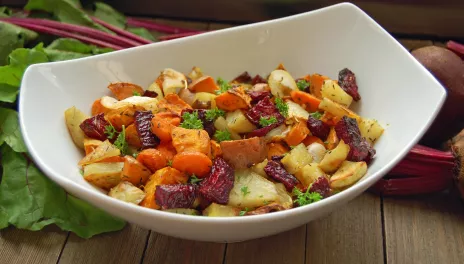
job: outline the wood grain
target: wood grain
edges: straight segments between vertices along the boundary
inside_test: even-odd
[[[170,237],[153,232],[151,233],[145,253],[143,263],[152,263],[175,264],[180,263],[197,264],[219,264],[223,262],[224,253],[226,245],[227,244],[201,242],[186,240]],[[212,229],[211,232],[215,232]]]
[[[226,254],[225,263],[250,263],[257,264],[261,263],[266,264],[304,264],[305,252],[306,226],[302,226],[295,229],[273,236],[244,242],[228,244]]]
[[[24,230],[20,230],[11,227],[0,231],[0,263],[16,263],[20,264],[27,263],[56,263],[67,237],[67,232],[59,231],[57,227],[47,227],[41,231],[35,232]]]
[[[366,263],[369,264],[384,263],[382,227],[381,216],[381,202],[379,197],[369,193],[365,193],[339,210],[322,219],[314,221],[308,224],[307,233],[306,263],[333,263],[356,264]]]
[[[388,198],[384,199],[384,210],[386,239],[387,263],[395,264],[398,263],[463,263],[464,257],[464,212],[462,204],[458,195],[454,193],[442,193],[408,198]]]
[[[61,256],[59,263],[78,263],[82,264],[101,263],[110,263],[114,264],[119,263],[140,263],[144,249],[146,244],[149,231],[141,228],[135,225],[128,225],[123,230],[116,232],[99,235],[87,240],[80,238],[73,234],[71,234]]]

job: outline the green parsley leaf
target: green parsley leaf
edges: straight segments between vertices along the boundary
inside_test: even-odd
[[[135,158],[137,158],[139,154],[139,152],[134,152],[136,153],[132,153],[132,156]]]
[[[168,160],[167,165],[167,166],[172,167],[172,163],[173,161],[172,160]]]
[[[251,192],[249,190],[248,192],[248,187],[247,186],[243,186],[242,188],[241,186],[241,191],[243,194],[243,196],[245,196]]]
[[[128,151],[128,144],[125,138],[125,127],[123,124],[122,129],[121,133],[118,136],[114,143],[115,146],[119,149],[120,149],[122,155],[126,155]]]
[[[245,206],[245,210],[241,210],[239,214],[239,216],[243,216],[250,210],[246,207]]]
[[[211,109],[206,111],[206,115],[205,116],[207,121],[212,121],[216,119],[221,116],[225,116],[225,111],[221,110],[217,108],[213,109]]]
[[[105,127],[105,132],[104,132],[107,136],[109,139],[113,139],[116,136],[117,132],[113,125],[111,124],[106,126]]]
[[[276,117],[272,116],[267,118],[263,117],[260,117],[259,124],[263,127],[265,127],[271,125],[275,123],[277,123],[277,121]]]
[[[214,137],[218,142],[231,140],[231,135],[229,131],[223,130],[216,130]]]
[[[301,81],[300,79],[297,83],[297,86],[299,90],[304,91],[310,86],[310,83],[303,79]]]
[[[196,178],[198,177],[194,174],[192,174],[192,176],[190,178],[190,183],[194,183],[193,184],[201,182],[203,179]]]
[[[319,112],[314,112],[309,114],[311,115],[311,116],[316,119],[320,119],[322,116],[323,115]]]
[[[219,90],[215,92],[218,94],[219,94],[223,93],[229,90],[232,86],[226,81],[219,77],[217,80],[217,84],[219,85]]]
[[[180,125],[180,127],[188,129],[203,129],[203,125],[201,121],[198,116],[198,112],[196,111],[192,112],[194,113],[189,113],[187,112],[182,115],[183,122]]]
[[[277,97],[275,100],[275,103],[278,110],[284,117],[286,117],[288,116],[288,112],[289,108],[287,104],[280,98]]]
[[[308,187],[305,193],[301,192],[298,188],[294,188],[292,193],[296,196],[296,197],[295,201],[301,206],[307,205],[318,201],[322,199],[323,197],[317,192],[309,192],[310,188]]]
[[[134,90],[132,94],[134,95],[132,96],[141,96],[141,94],[139,92],[135,91]]]

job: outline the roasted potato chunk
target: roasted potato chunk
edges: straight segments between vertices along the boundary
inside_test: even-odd
[[[331,188],[336,189],[343,189],[348,187],[354,184],[366,174],[367,170],[367,164],[364,162],[356,162],[344,161],[341,165],[339,169],[334,173],[330,179],[330,184]]]
[[[377,120],[373,119],[368,119],[364,118],[359,122],[358,123],[359,127],[362,137],[366,138],[371,145],[375,144],[375,143],[380,137],[383,133],[384,132],[384,128],[379,124]]]
[[[254,208],[265,205],[271,202],[279,200],[279,194],[274,183],[255,173],[248,169],[246,170],[235,170],[235,179],[234,186],[229,195],[229,201],[228,205],[243,208]]]
[[[80,129],[80,124],[85,120],[89,118],[89,116],[88,116],[74,106],[65,111],[65,120],[67,128],[70,134],[73,141],[79,148],[84,149],[84,141],[85,135],[81,128]]]
[[[335,172],[339,167],[346,159],[350,150],[350,149],[349,145],[345,144],[343,140],[341,140],[337,146],[337,147],[332,150],[328,151],[320,163],[319,166],[324,172],[329,173]]]
[[[223,217],[238,216],[241,210],[239,208],[227,205],[222,205],[214,203],[210,204],[205,210],[204,208],[203,214],[204,216],[215,217]]]
[[[90,183],[94,185],[103,189],[108,190],[114,187],[121,182],[121,178],[122,170],[124,166],[124,162],[117,162],[105,163],[95,163],[84,166],[84,179]]]
[[[131,183],[126,181],[122,181],[116,186],[112,188],[108,194],[109,196],[125,202],[132,203],[137,205],[144,199],[145,195],[145,193],[140,189],[136,187]]]
[[[98,162],[102,160],[110,157],[119,156],[121,153],[119,149],[117,148],[107,140],[102,143],[92,152],[87,155],[80,161],[79,161],[78,165],[82,166]]]
[[[340,87],[335,81],[331,80],[325,80],[322,87],[321,92],[323,98],[328,98],[332,100],[333,101],[345,106],[345,107],[349,107],[351,104],[353,100],[353,98]]]
[[[286,155],[284,157],[281,161],[287,171],[291,174],[296,174],[300,169],[306,165],[310,164],[312,161],[312,157],[307,150],[307,149],[304,144],[301,143],[294,148]]]

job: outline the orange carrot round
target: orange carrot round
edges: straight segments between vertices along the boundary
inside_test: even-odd
[[[171,136],[172,129],[180,124],[180,118],[176,115],[171,113],[165,112],[163,113],[159,113],[154,116],[152,120],[152,125],[151,129],[154,134],[162,141],[171,141],[172,139],[172,134]]]
[[[312,144],[313,143],[318,143],[322,145],[324,145],[324,143],[321,139],[317,137],[312,135],[308,135],[303,141],[303,144],[306,146],[308,146]]]
[[[310,94],[302,91],[292,91],[291,93],[291,97],[294,102],[299,104],[305,107],[307,111],[312,112],[313,112],[317,111],[321,100]]]
[[[306,125],[305,122],[301,121],[299,123],[292,127],[292,128],[289,132],[285,138],[285,140],[289,146],[295,146],[301,143],[306,137],[309,133],[309,130]]]
[[[188,174],[195,174],[196,176],[201,178],[206,176],[209,172],[212,166],[212,162],[210,158],[206,155],[200,152],[183,152],[176,154],[173,159],[172,167],[177,169]]]

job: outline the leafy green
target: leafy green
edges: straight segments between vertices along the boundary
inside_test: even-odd
[[[194,113],[189,113],[187,112],[182,115],[183,122],[179,125],[183,128],[190,129],[203,129],[203,125],[201,121],[198,116],[198,112],[196,111],[192,112]]]
[[[50,49],[44,49],[44,50],[48,57],[50,61],[62,61],[75,59],[82,58],[90,56],[91,55],[86,54],[82,54],[80,53],[63,51]]]
[[[288,116],[288,112],[289,108],[288,106],[281,98],[277,97],[275,99],[275,103],[278,110],[284,117],[286,117]]]
[[[214,133],[214,138],[219,142],[231,140],[231,133],[229,131],[223,130],[216,130],[215,135]]]
[[[121,13],[116,10],[110,6],[102,2],[95,2],[94,5],[94,9],[93,16],[94,16],[110,24],[120,28],[124,29],[126,25],[126,17]]]
[[[296,84],[299,90],[304,91],[310,86],[310,83],[307,81],[303,79],[299,80],[298,81]]]
[[[322,116],[323,115],[319,112],[314,112],[309,114],[311,115],[311,116],[316,119],[320,119]]]
[[[47,49],[51,49],[70,52],[93,55],[94,54],[99,54],[106,53],[114,50],[110,48],[101,48],[94,45],[92,45],[86,44],[80,41],[75,39],[65,38],[59,38],[50,43],[47,47]]]
[[[211,121],[215,120],[216,119],[221,116],[223,116],[225,115],[225,111],[221,110],[217,108],[213,109],[211,109],[206,111],[206,115],[205,116],[206,120]]]
[[[1,7],[0,8],[0,17],[8,17],[12,15],[12,10],[10,8],[3,6]]]
[[[229,90],[230,88],[231,90],[231,85],[226,81],[219,77],[217,80],[217,84],[219,85],[219,90],[215,92],[218,94],[219,94],[223,93]]]
[[[122,155],[126,155],[128,151],[128,144],[125,138],[125,127],[123,124],[122,129],[123,130],[119,134],[114,143],[115,146],[120,150]],[[106,134],[106,131],[105,132]]]
[[[148,30],[144,28],[138,28],[130,27],[125,29],[130,32],[146,39],[154,41],[154,42],[157,41],[157,38]]]
[[[272,116],[267,118],[263,117],[260,117],[259,124],[263,127],[265,127],[273,124],[278,122],[276,118],[277,117]]]
[[[37,33],[17,26],[15,25],[3,22],[0,21],[0,66],[7,64],[7,59],[9,54],[15,49],[24,47],[25,43],[38,37]]]
[[[4,228],[8,225],[13,225],[18,228],[26,229],[35,231],[53,223],[59,226],[61,229],[71,231],[84,238],[89,238],[96,234],[123,229],[125,223],[92,206],[91,205],[72,196],[42,174],[25,154],[18,153],[5,144],[1,149],[3,168],[3,175],[2,182],[0,186],[0,228]]]
[[[18,113],[12,109],[0,108],[0,147],[4,142],[7,144],[16,152],[26,152],[27,150],[22,138],[19,125]]]
[[[309,186],[306,191],[305,193],[301,192],[298,188],[294,188],[292,193],[296,196],[296,197],[295,201],[301,206],[302,206],[316,202],[322,199],[323,197],[317,192],[309,192],[310,188]]]

